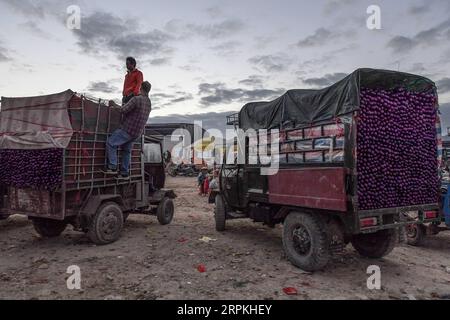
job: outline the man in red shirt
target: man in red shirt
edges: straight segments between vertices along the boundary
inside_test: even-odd
[[[126,66],[128,71],[125,77],[122,103],[125,104],[130,101],[132,97],[138,96],[140,93],[141,86],[143,82],[143,73],[136,68],[137,62],[133,57],[128,57],[126,60]]]

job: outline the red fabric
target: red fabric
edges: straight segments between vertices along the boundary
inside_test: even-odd
[[[143,83],[143,73],[137,69],[135,69],[132,71],[127,73],[125,77],[123,93],[123,96],[128,96],[133,93],[134,93],[135,96],[139,95],[142,83]]]
[[[208,194],[209,192],[209,180],[210,179],[206,178],[203,184],[203,194]]]

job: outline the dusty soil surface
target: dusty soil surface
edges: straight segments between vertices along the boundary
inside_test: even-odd
[[[176,200],[176,217],[170,226],[161,226],[153,216],[131,216],[127,222],[121,239],[114,244],[102,247],[91,244],[85,235],[75,232],[68,228],[61,237],[53,239],[40,239],[29,221],[25,217],[15,216],[0,222],[0,299],[342,299],[450,299],[450,232],[429,238],[423,248],[403,246],[396,248],[393,253],[384,259],[372,260],[359,257],[351,245],[323,271],[312,274],[306,273],[291,265],[284,257],[281,242],[281,227],[270,229],[246,220],[230,221],[226,233],[217,233],[214,228],[213,206],[196,194],[194,178],[171,178],[168,182],[168,187],[173,188],[179,196]],[[371,265],[380,265],[382,290],[368,290],[366,283],[368,278],[367,269]],[[81,270],[81,290],[69,290],[66,283],[68,266],[77,265]],[[298,291],[298,296],[287,296],[282,289],[287,287],[295,287]],[[199,264],[207,269],[202,273],[198,271]],[[209,242],[200,241],[204,236]]]

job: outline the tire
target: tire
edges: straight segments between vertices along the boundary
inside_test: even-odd
[[[375,233],[367,234],[360,234],[353,237],[352,241],[352,245],[360,255],[367,258],[376,259],[381,258],[389,254],[394,249],[398,242],[399,235],[397,229],[389,229],[387,230],[382,230]]]
[[[90,224],[88,230],[88,236],[92,242],[98,245],[104,245],[112,243],[119,239],[122,231],[123,230],[124,218],[122,210],[116,203],[112,202],[108,202],[101,205],[98,209],[96,213],[91,219]]]
[[[8,216],[4,215],[0,215],[0,221],[8,219]]]
[[[177,170],[173,168],[169,168],[168,171],[169,176],[174,177],[178,176],[177,175]]]
[[[157,216],[158,222],[162,225],[167,225],[171,223],[173,219],[174,213],[174,205],[173,200],[167,197],[165,197],[159,205],[157,209]]]
[[[46,238],[52,238],[60,236],[63,233],[67,226],[67,223],[64,221],[55,220],[39,218],[35,218],[37,219],[33,219],[33,225],[35,230],[41,237]]]
[[[423,225],[419,225],[413,224],[415,225],[409,225],[406,227],[407,241],[408,245],[414,246],[418,246],[422,245],[424,240],[426,236],[426,227]]]
[[[330,246],[330,242],[327,230],[327,225],[320,216],[303,213],[293,212],[288,215],[284,222],[283,229],[283,244],[284,250],[289,261],[294,265],[303,270],[311,272],[323,269],[328,263],[331,257]]]
[[[214,211],[215,221],[216,231],[221,232],[225,231],[226,227],[226,207],[223,199],[221,195],[219,193],[215,198],[215,207]]]

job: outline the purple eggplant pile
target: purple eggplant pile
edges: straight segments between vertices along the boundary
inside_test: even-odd
[[[11,187],[27,189],[28,188],[51,191],[60,186],[62,181],[63,149],[27,150],[0,150],[0,183]]]
[[[408,91],[402,88],[392,90],[370,89],[361,89],[361,103],[357,142],[358,200],[360,210],[370,210],[386,208],[401,207],[437,203],[439,196],[438,187],[439,183],[438,172],[436,127],[437,110],[436,105],[436,98],[433,93],[421,93]]]

